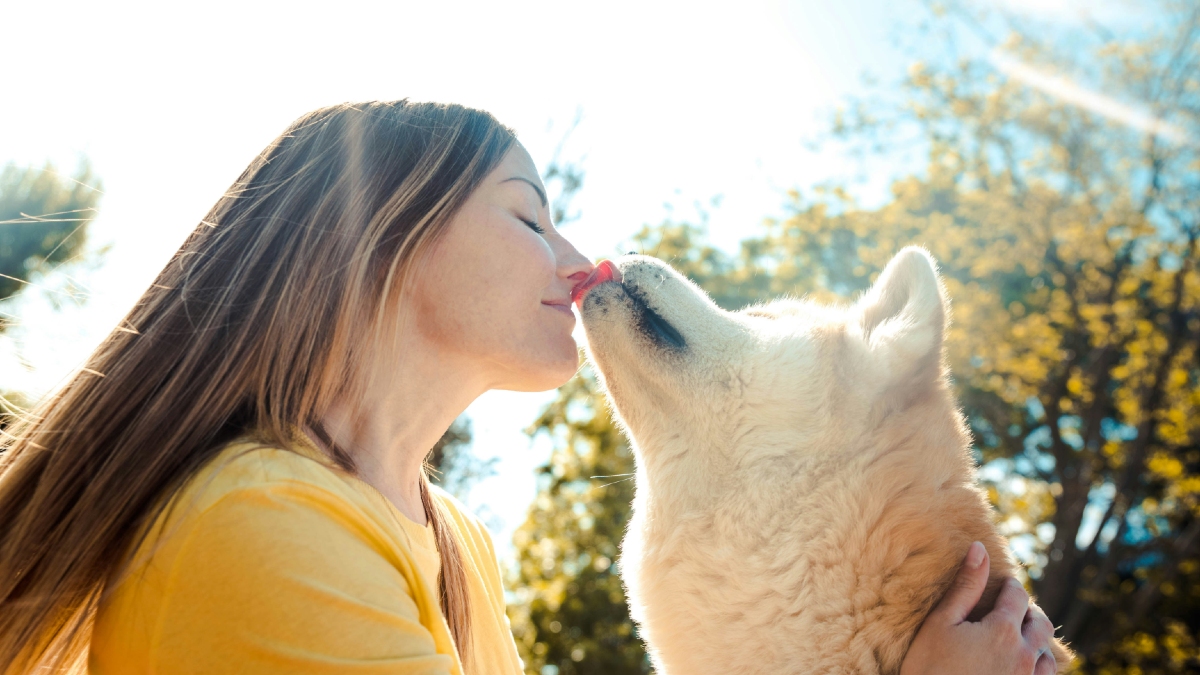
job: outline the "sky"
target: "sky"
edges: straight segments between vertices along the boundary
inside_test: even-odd
[[[82,155],[90,159],[104,191],[89,250],[106,249],[94,262],[62,269],[10,304],[20,323],[0,339],[0,376],[7,386],[38,394],[50,390],[76,369],[130,307],[208,209],[256,154],[295,118],[310,109],[342,101],[408,98],[462,103],[486,109],[510,126],[543,169],[578,115],[580,122],[563,147],[564,158],[580,162],[587,176],[573,207],[581,216],[562,231],[590,259],[613,256],[639,227],[671,217],[696,218],[696,204],[707,205],[712,241],[727,249],[756,232],[763,218],[781,214],[786,191],[860,173],[862,167],[830,151],[810,148],[839,104],[862,90],[862,73],[896,80],[910,60],[894,43],[923,10],[911,0],[687,2],[337,2],[73,3],[3,0],[7,76],[0,92],[0,163],[39,164],[50,159],[69,175]],[[533,469],[548,458],[549,444],[522,433],[553,395],[491,392],[471,406],[475,455],[499,458],[496,475],[473,488],[468,503],[487,518],[503,551],[536,492]],[[68,279],[83,290],[81,303],[61,293]],[[872,171],[875,182],[898,169],[883,162]],[[1011,3],[1060,10],[1065,3]]]

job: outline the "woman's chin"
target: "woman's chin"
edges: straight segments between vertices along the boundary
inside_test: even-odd
[[[569,356],[564,354],[561,358],[550,361],[542,360],[535,364],[531,364],[521,372],[521,380],[499,388],[512,391],[535,392],[553,390],[566,384],[578,371],[580,356],[572,341],[572,349]]]

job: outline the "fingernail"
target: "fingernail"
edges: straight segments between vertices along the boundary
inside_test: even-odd
[[[967,558],[967,564],[972,568],[978,568],[982,563],[985,556],[985,549],[982,544],[978,542],[974,542],[970,547]]]

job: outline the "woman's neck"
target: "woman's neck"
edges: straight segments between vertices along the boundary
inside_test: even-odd
[[[321,418],[332,442],[352,456],[359,477],[379,491],[412,521],[424,525],[427,521],[420,494],[419,484],[424,459],[446,430],[471,402],[487,389],[478,379],[478,368],[471,368],[471,364],[456,364],[445,358],[421,358],[418,350],[411,350],[406,359],[386,369],[387,376],[376,370],[360,405],[354,406],[345,401],[336,402]]]

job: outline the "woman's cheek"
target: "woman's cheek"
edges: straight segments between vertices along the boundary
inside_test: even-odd
[[[538,291],[541,295],[551,291],[557,266],[554,254],[548,242],[539,235],[525,238],[526,250],[524,257],[529,261],[529,270],[536,270],[536,283],[539,287]]]

